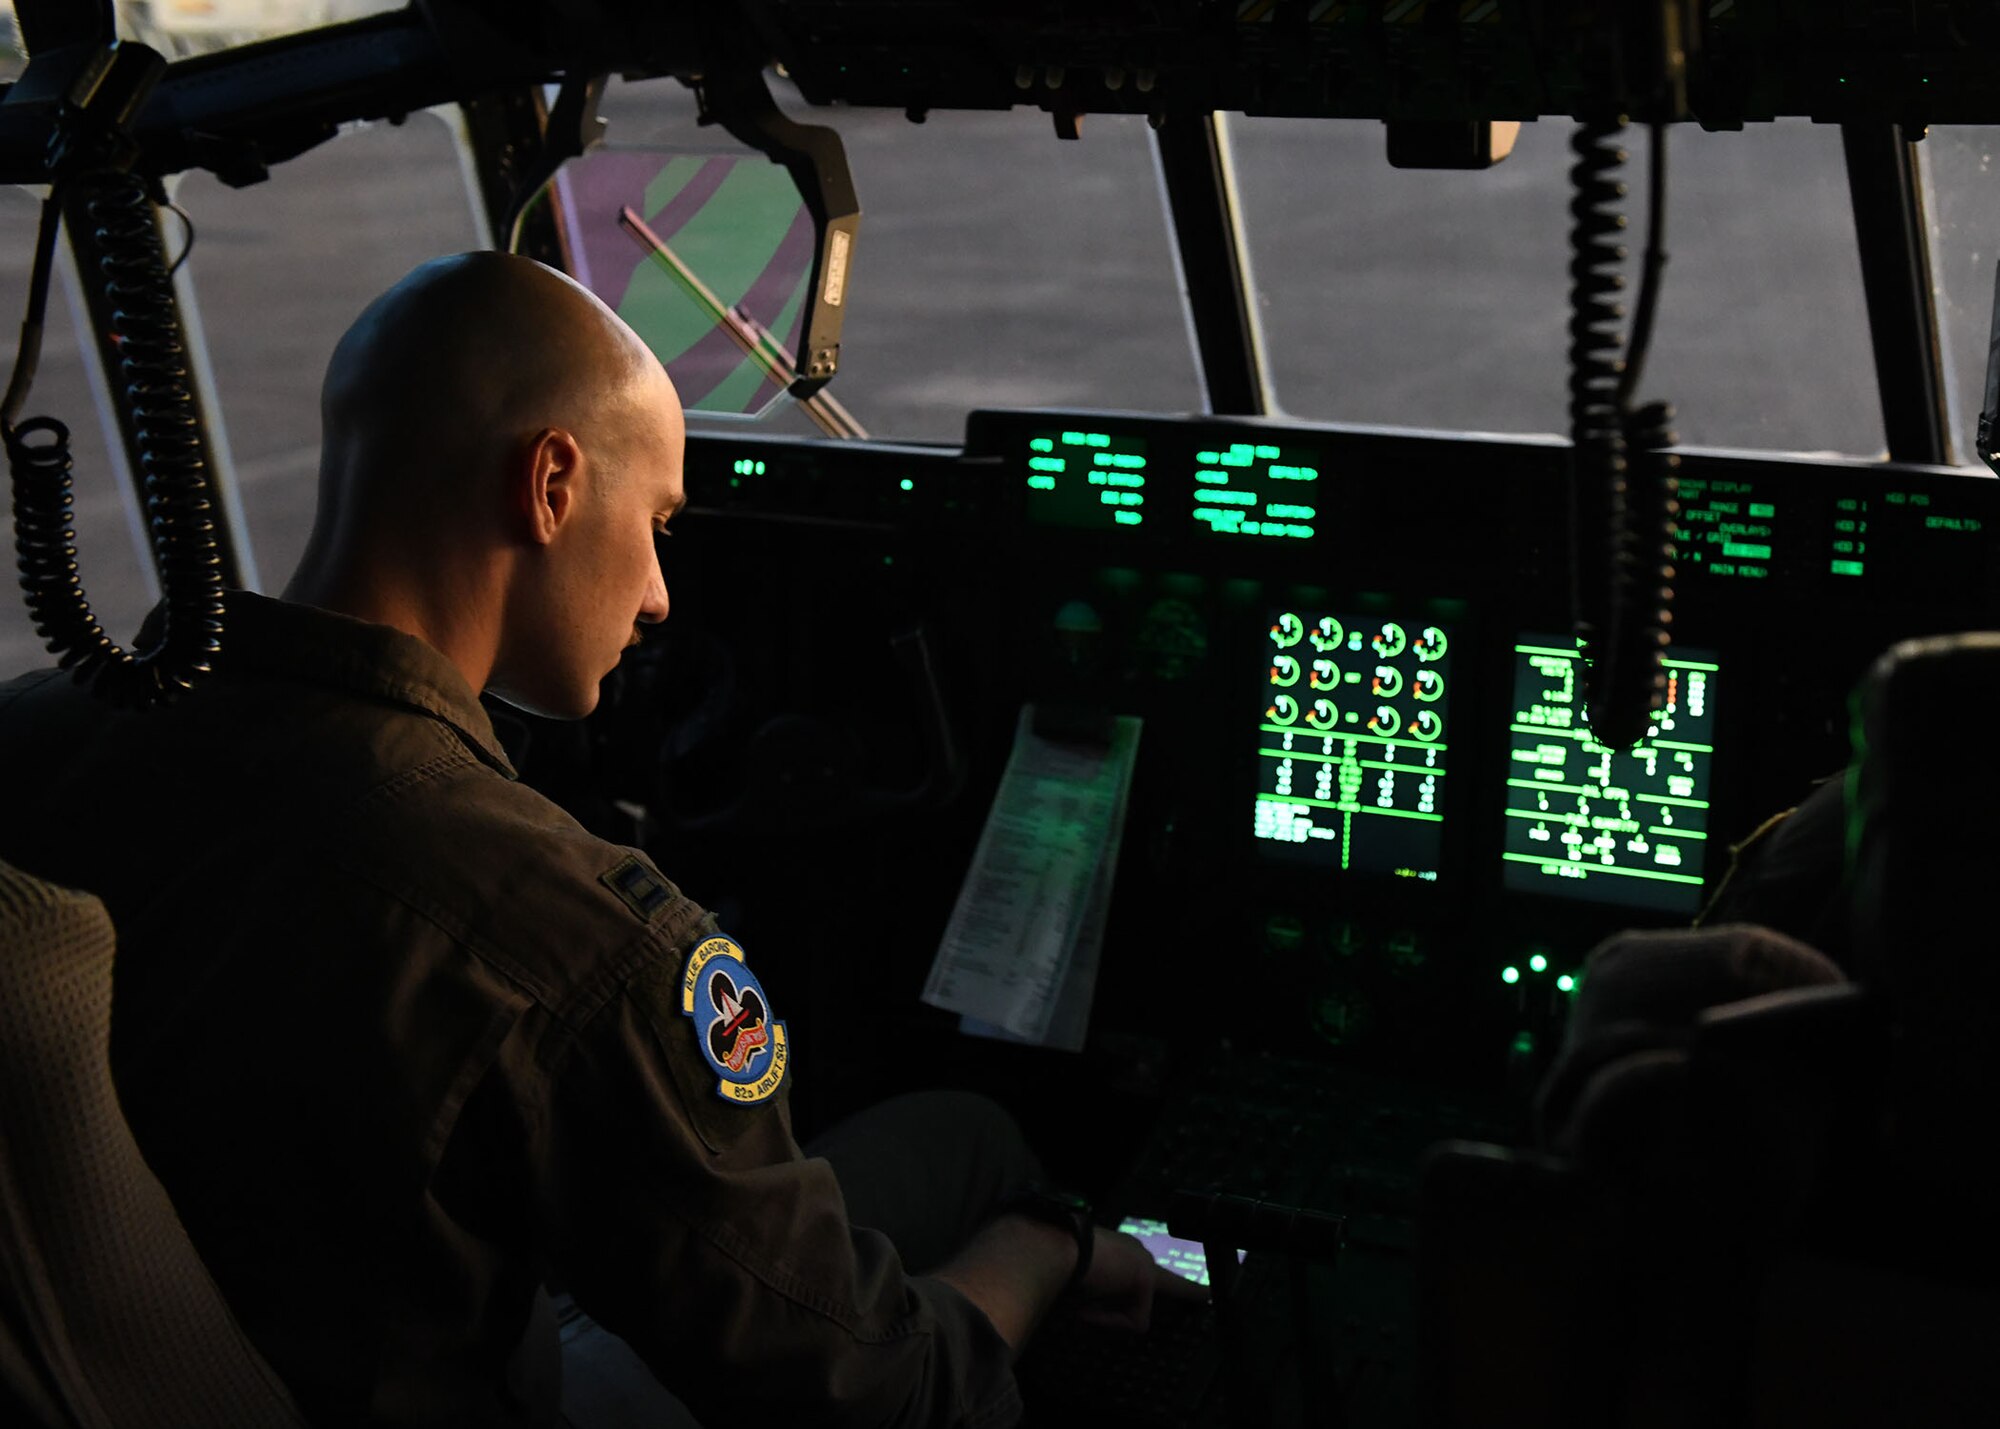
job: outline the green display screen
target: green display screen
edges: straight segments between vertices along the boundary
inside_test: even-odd
[[[1700,904],[1709,831],[1709,791],[1714,744],[1716,664],[1713,653],[1682,648],[1665,662],[1669,680],[1667,702],[1649,737],[1630,752],[1614,752],[1593,739],[1585,726],[1582,659],[1569,637],[1529,635],[1515,645],[1504,846],[1505,887],[1667,912],[1692,913]]]
[[[1440,863],[1449,741],[1450,632],[1439,625],[1289,608],[1271,615],[1261,682],[1254,834],[1273,854],[1326,867],[1436,881]]]
[[[1779,549],[1778,507],[1774,501],[1761,499],[1751,482],[1741,480],[1682,476],[1678,483],[1676,563],[1684,571],[1733,580],[1768,580]]]
[[[1146,439],[1093,430],[1069,429],[1030,433],[1026,455],[1027,515],[1036,524],[1088,530],[1136,529],[1146,524],[1147,446]]]
[[[1319,521],[1320,456],[1314,449],[1244,441],[1200,449],[1195,455],[1192,513],[1196,530],[1221,536],[1266,541],[1299,541],[1313,538]]]

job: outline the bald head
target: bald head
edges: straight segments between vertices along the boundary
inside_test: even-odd
[[[521,702],[559,714],[594,702],[603,635],[593,602],[610,612],[612,664],[638,621],[664,618],[665,599],[651,534],[680,505],[681,410],[661,364],[623,321],[586,289],[549,267],[511,255],[480,251],[439,259],[419,267],[369,306],[337,344],[324,381],[319,503],[313,533],[286,596],[408,630],[446,651],[476,687],[501,687],[519,667]],[[555,693],[532,688],[565,644],[582,648]],[[589,700],[578,696],[587,665]]]
[[[545,426],[617,443],[660,376],[659,365],[642,341],[595,296],[555,270],[513,255],[479,251],[435,260],[419,267],[369,306],[337,344],[322,389],[324,497],[347,509],[372,506],[388,482],[402,517],[413,503],[440,496],[456,506],[470,493],[455,488],[484,469],[510,444]]]

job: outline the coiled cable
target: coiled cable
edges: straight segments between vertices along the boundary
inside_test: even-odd
[[[140,654],[122,649],[103,629],[84,594],[75,543],[69,430],[46,416],[15,424],[37,361],[48,286],[48,262],[64,194],[53,190],[46,202],[20,357],[0,415],[0,429],[12,474],[19,577],[36,630],[63,669],[120,705],[145,707],[169,701],[211,670],[219,648],[224,610],[223,568],[201,443],[200,422],[180,337],[173,288],[146,182],[128,172],[91,177],[86,208],[102,256],[97,277],[108,300],[110,340],[118,355],[117,386],[131,416],[151,546],[164,597],[164,625],[158,645]]]
[[[1606,746],[1628,748],[1644,738],[1664,698],[1676,502],[1670,408],[1656,402],[1634,412],[1631,399],[1648,347],[1664,262],[1664,125],[1652,125],[1649,231],[1642,286],[1629,351],[1622,331],[1626,221],[1622,212],[1625,120],[1595,119],[1580,125],[1573,139],[1569,349],[1569,412],[1573,450],[1570,488],[1571,606],[1576,634],[1584,652],[1586,715],[1594,737]]]

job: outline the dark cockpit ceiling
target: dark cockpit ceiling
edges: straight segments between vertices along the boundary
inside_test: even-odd
[[[1227,112],[1445,123],[1581,115],[1623,98],[1667,56],[1686,60],[1676,99],[1701,126],[1722,130],[1794,115],[1825,122],[1885,122],[1909,127],[1990,121],[1998,104],[1987,76],[2000,28],[1985,5],[1792,6],[1748,0],[1716,5],[1657,7],[1677,23],[1619,29],[1587,0],[1450,5],[1214,0],[1016,5],[990,0],[848,3],[772,0],[689,6],[658,0],[422,0],[404,8],[183,62],[167,78],[139,121],[153,167],[242,163],[229,149],[246,142],[278,160],[341,120],[381,117],[522,82],[593,73],[714,75],[739,66],[781,65],[808,102],[912,110],[1037,107],[1058,116]]]

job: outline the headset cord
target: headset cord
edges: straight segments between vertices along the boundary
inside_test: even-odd
[[[1595,739],[1608,746],[1627,749],[1644,738],[1663,701],[1677,502],[1670,408],[1656,402],[1634,412],[1631,399],[1648,349],[1663,265],[1665,126],[1651,126],[1649,230],[1641,292],[1634,319],[1629,361],[1623,355],[1624,248],[1622,119],[1586,121],[1574,135],[1572,226],[1569,411],[1573,449],[1570,488],[1570,597],[1574,629],[1585,653],[1585,712]]]
[[[150,195],[144,180],[127,172],[96,177],[86,208],[101,255],[99,277],[110,313],[108,338],[118,355],[118,383],[131,416],[153,555],[164,597],[165,623],[159,645],[135,655],[107,636],[83,592],[73,529],[74,503],[69,429],[55,418],[39,417],[15,425],[38,361],[52,254],[63,194],[54,190],[45,202],[20,356],[0,412],[0,428],[13,478],[17,552],[22,586],[36,630],[63,668],[119,705],[145,707],[169,701],[211,671],[222,631],[224,591],[198,417],[176,319],[175,298]]]

